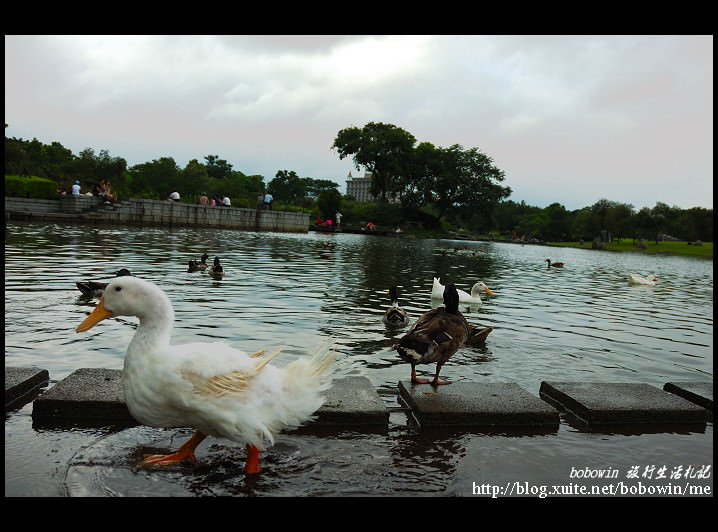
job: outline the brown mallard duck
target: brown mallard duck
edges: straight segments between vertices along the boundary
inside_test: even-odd
[[[484,344],[488,335],[495,328],[488,326],[490,327],[482,327],[475,325],[470,325],[470,328],[468,336],[465,342],[465,345],[470,346],[475,346]]]
[[[214,279],[219,280],[223,278],[224,274],[223,267],[221,266],[219,257],[217,256],[213,260],[213,265],[208,271],[209,275],[213,277]]]
[[[109,283],[92,281],[76,282],[77,288],[82,292],[83,296],[90,297],[102,297],[104,290]],[[116,277],[131,276],[130,270],[123,268],[117,272]]]
[[[204,253],[199,261],[195,260],[190,260],[188,263],[188,272],[205,271],[209,266],[206,261],[209,257],[207,253]]]
[[[465,342],[469,334],[470,326],[458,308],[459,302],[459,295],[454,284],[446,284],[443,296],[444,306],[430,311],[422,315],[411,328],[394,347],[401,358],[411,364],[411,383],[430,383],[434,385],[450,384],[449,382],[440,380],[439,375],[443,365]],[[435,375],[433,380],[421,379],[416,376],[416,364],[437,363]]]
[[[398,290],[396,286],[392,286],[389,290],[389,295],[391,302],[391,307],[388,308],[385,313],[383,319],[384,324],[390,327],[404,327],[408,325],[409,319],[407,312],[399,306],[398,294]]]

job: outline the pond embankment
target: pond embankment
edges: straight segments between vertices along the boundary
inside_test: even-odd
[[[72,221],[101,224],[105,223],[170,226],[183,226],[187,225],[263,231],[286,232],[306,232],[309,225],[309,215],[305,213],[261,210],[220,206],[207,206],[167,201],[143,199],[128,199],[106,204],[99,197],[67,195],[50,200],[5,197],[5,220],[57,221]]]

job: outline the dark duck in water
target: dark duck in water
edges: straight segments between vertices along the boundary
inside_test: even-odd
[[[83,296],[92,298],[93,297],[102,297],[104,290],[108,283],[104,282],[90,281],[76,283],[77,288],[82,292]],[[117,272],[116,277],[127,276],[131,276],[130,270],[123,268]]]
[[[386,311],[383,318],[384,324],[389,327],[404,327],[408,325],[409,319],[407,312],[399,306],[398,295],[398,291],[397,287],[393,286],[389,290],[389,295],[392,305]]]
[[[411,383],[430,383],[434,385],[448,384],[451,382],[439,380],[439,375],[442,367],[446,362],[467,340],[470,329],[470,325],[458,309],[459,297],[456,287],[452,284],[446,284],[443,296],[444,306],[430,311],[422,315],[395,347],[400,357],[411,364]],[[433,380],[417,378],[415,365],[421,364],[435,363],[437,364]]]

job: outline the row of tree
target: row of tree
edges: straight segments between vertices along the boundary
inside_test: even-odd
[[[610,234],[610,238],[620,239],[625,238],[655,240],[662,239],[666,235],[684,240],[713,241],[713,210],[700,207],[685,209],[659,202],[652,208],[646,207],[636,210],[633,205],[604,199],[600,199],[593,205],[569,212],[562,204],[554,203],[544,208],[526,205],[522,200],[519,204],[510,200],[501,203],[495,211],[492,226],[506,233],[507,229],[519,236],[534,237],[544,241],[576,241],[580,239],[590,241],[605,230]]]
[[[68,189],[74,180],[80,180],[87,189],[101,179],[111,180],[115,193],[121,197],[165,198],[176,188],[185,201],[195,201],[202,191],[210,195],[228,194],[235,206],[254,208],[257,195],[269,190],[277,203],[308,211],[314,216],[331,217],[341,209],[344,224],[372,221],[394,226],[414,220],[429,228],[462,228],[475,233],[532,237],[547,241],[591,240],[604,229],[619,238],[657,238],[661,233],[687,240],[713,241],[713,210],[698,207],[686,210],[660,203],[636,211],[633,205],[602,199],[592,206],[570,212],[558,202],[542,208],[508,200],[512,189],[499,184],[505,179],[504,172],[494,165],[492,159],[475,148],[466,149],[457,144],[444,149],[427,142],[418,143],[413,135],[391,124],[370,122],[362,128],[350,127],[339,131],[332,146],[341,158],[351,157],[357,169],[363,168],[372,173],[371,192],[378,200],[376,204],[362,205],[339,193],[338,184],[330,180],[299,177],[294,170],[280,170],[266,185],[262,175],[246,175],[217,155],[207,155],[202,162],[194,158],[183,169],[169,156],[128,167],[126,159],[111,156],[107,150],[96,152],[89,147],[76,155],[59,143],[44,144],[36,139],[30,141],[5,137],[5,174],[33,175],[54,180],[60,188]]]

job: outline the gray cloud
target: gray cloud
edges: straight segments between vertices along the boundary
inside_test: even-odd
[[[106,150],[135,164],[170,155],[182,167],[191,159],[217,153],[245,173],[262,174],[268,182],[279,169],[295,170],[299,175],[334,180],[343,185],[348,171],[356,172],[350,160],[341,160],[329,149],[339,129],[372,121],[392,122],[422,140],[446,147],[455,143],[484,150],[504,171],[514,200],[542,206],[556,201],[571,209],[589,205],[603,197],[643,207],[661,201],[683,207],[712,206],[712,36],[288,36],[5,36],[6,135],[59,142],[77,153],[86,147]]]

